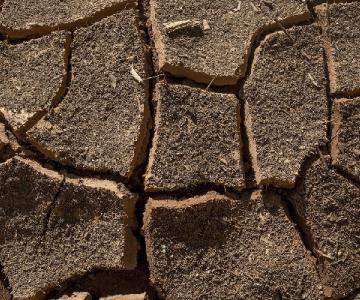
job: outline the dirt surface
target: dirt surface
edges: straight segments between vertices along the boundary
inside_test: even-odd
[[[19,158],[15,158],[0,166],[0,180],[3,191],[0,195],[1,225],[5,230],[1,232],[1,241],[0,260],[12,288],[12,294],[15,299],[24,299],[40,297],[50,289],[60,284],[65,280],[84,273],[95,268],[126,269],[136,267],[136,243],[131,231],[134,225],[133,214],[135,202],[135,198],[121,186],[117,187],[115,182],[65,178],[57,173],[43,168],[34,163]]]
[[[215,193],[211,193],[179,202],[168,200],[150,200],[146,207],[144,228],[152,281],[162,290],[165,299],[271,299],[281,294],[282,299],[320,299],[318,280],[314,260],[307,252],[298,234],[287,216],[277,195],[257,191],[251,194],[246,194],[240,199],[231,199]]]
[[[89,23],[95,19],[112,12],[121,7],[129,5],[135,1],[129,0],[40,0],[29,0],[25,1],[9,0],[4,0],[0,17],[0,29],[12,38],[23,38],[29,36],[40,34],[45,34],[51,31],[61,29],[69,29]]]
[[[69,35],[65,32],[59,32],[44,37],[19,44],[12,45],[7,42],[0,41],[0,58],[1,62],[0,67],[0,113],[7,121],[16,132],[23,132],[34,125],[49,109],[52,106],[57,105],[64,91],[66,82],[66,71],[68,55],[69,39]]]
[[[360,72],[360,2],[356,0],[227,0],[163,0],[0,0],[0,300],[121,300],[198,300],[202,299],[237,300],[357,300],[360,292],[360,172]]]
[[[344,297],[360,286],[360,258],[359,247],[360,225],[360,191],[359,187],[353,184],[328,167],[329,159],[325,157],[314,162],[307,171],[303,180],[298,190],[293,193],[291,199],[308,234],[313,243],[313,248],[323,266],[320,274],[325,296],[335,300]]]
[[[217,0],[211,1],[203,0],[199,1],[177,0],[162,1],[158,0],[150,0],[150,18],[155,45],[158,56],[158,68],[177,76],[185,76],[200,82],[209,82],[214,78],[213,84],[235,84],[239,76],[244,76],[251,44],[260,33],[278,25],[275,21],[280,20],[284,24],[304,21],[309,18],[309,13],[305,4],[295,0],[265,1],[261,0],[240,2],[236,0],[227,1]],[[177,26],[173,23],[188,21],[188,24]]]
[[[87,28],[75,30],[72,45],[72,55],[71,59],[72,73],[71,85],[68,93],[60,105],[43,119],[29,132],[28,137],[38,150],[50,158],[73,167],[101,172],[113,171],[125,177],[129,177],[136,166],[142,162],[147,133],[146,126],[149,118],[146,86],[136,81],[130,74],[131,67],[135,69],[141,77],[146,78],[144,63],[145,61],[143,47],[135,21],[136,17],[134,10],[129,10],[105,19]]]
[[[334,116],[332,132],[332,143],[331,147],[332,163],[348,172],[358,179],[360,178],[360,102],[360,98],[356,98],[351,100],[336,100],[334,107]]]
[[[326,143],[328,110],[327,105],[326,86],[323,57],[323,50],[320,44],[320,32],[318,28],[312,25],[292,28],[286,32],[271,34],[263,41],[255,52],[254,62],[248,79],[245,84],[243,94],[246,105],[246,112],[245,121],[249,139],[250,151],[257,183],[261,185],[271,185],[284,188],[293,188],[303,161],[310,153],[315,151],[318,146]]]
[[[325,48],[328,59],[331,93],[345,95],[360,93],[360,5],[359,1],[351,3],[337,3],[329,5],[323,4],[317,8],[318,14],[321,20],[325,34]]]
[[[239,127],[240,107],[238,100],[234,95],[207,92],[200,89],[177,85],[157,84],[155,97],[157,104],[155,123],[155,134],[153,140],[153,146],[151,150],[148,168],[145,177],[145,187],[147,191],[178,190],[202,184],[211,183],[218,185],[222,185],[240,190],[244,187],[244,172],[241,151],[242,146]]]

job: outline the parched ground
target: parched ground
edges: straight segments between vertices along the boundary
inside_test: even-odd
[[[213,0],[85,0],[0,0],[0,300],[154,300],[158,299],[291,300],[360,300],[360,2],[353,0],[324,1],[320,0]]]

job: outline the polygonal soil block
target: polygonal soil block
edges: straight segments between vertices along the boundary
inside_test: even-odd
[[[360,98],[356,98],[349,100],[344,99],[340,100],[336,100],[334,106],[333,119],[332,138],[331,149],[332,163],[344,170],[359,180],[360,174]]]
[[[326,142],[328,111],[328,104],[326,92],[326,81],[319,29],[313,25],[290,28],[287,33],[279,32],[269,35],[260,45],[256,51],[251,73],[244,86],[244,92],[243,96],[246,102],[245,113],[245,123],[249,138],[249,147],[257,183],[261,185],[271,185],[283,188],[292,188],[305,158]]]
[[[188,0],[150,0],[150,17],[152,32],[158,60],[158,68],[177,76],[187,77],[200,82],[211,82],[218,85],[235,84],[240,76],[244,76],[253,41],[262,33],[279,27],[278,20],[285,25],[306,21],[309,17],[309,12],[304,2],[294,0],[260,1],[261,0],[245,1],[229,0],[231,1],[215,0],[211,1],[205,0],[196,1]]]
[[[360,287],[360,255],[359,248],[360,226],[360,189],[345,178],[338,174],[333,170],[328,168],[329,160],[325,157],[314,162],[307,170],[299,188],[293,192],[290,198],[294,205],[299,216],[301,222],[307,233],[308,237],[312,242],[314,251],[317,255],[322,266],[320,274],[325,296],[329,299],[341,299]]]
[[[42,299],[48,290],[57,286],[63,282],[76,276],[80,276],[91,270],[99,268],[105,268],[118,270],[135,268],[136,262],[136,242],[131,232],[133,225],[135,197],[122,187],[108,181],[81,179],[66,179],[53,171],[48,170],[33,162],[18,158],[14,158],[0,165],[0,225],[4,230],[0,231],[0,262],[11,286],[14,299]]]
[[[40,38],[13,45],[6,42],[0,41],[0,113],[12,127],[14,131],[23,133],[34,124],[48,111],[50,107],[57,104],[60,100],[65,91],[66,83],[66,76],[69,52],[70,34],[63,32],[59,32]]]
[[[35,35],[46,34],[54,30],[65,29],[73,29],[80,26],[85,26],[104,16],[114,13],[124,7],[134,6],[135,0],[28,0],[24,1],[12,0],[4,0],[2,6],[0,13],[0,30],[13,38],[22,38]]]
[[[142,78],[146,77],[144,51],[137,25],[137,18],[135,10],[129,10],[114,15],[86,28],[75,30],[72,46],[72,78],[68,93],[59,106],[36,125],[28,134],[29,141],[48,157],[63,164],[82,169],[103,172],[115,172],[125,177],[129,177],[137,166],[143,161],[147,135],[149,114],[147,99],[147,84],[138,83],[131,75],[131,68],[135,69]]]
[[[244,171],[241,152],[242,148],[240,133],[240,112],[239,101],[234,95],[209,92],[201,89],[178,85],[157,84],[155,97],[157,102],[155,125],[155,132],[148,166],[145,178],[145,187],[147,191],[178,190],[209,183],[235,188],[241,190],[244,186]]]
[[[325,49],[328,61],[328,68],[330,83],[330,89],[332,93],[344,95],[357,94],[360,92],[360,3],[356,1],[349,3],[343,3],[323,4],[317,7],[316,10],[323,28]]]
[[[233,199],[211,192],[205,195],[181,201],[167,200],[150,200],[146,207],[144,229],[151,280],[165,299],[312,299],[321,299],[319,282],[316,269],[316,262],[305,248],[297,231],[285,212],[279,196],[269,193],[262,194],[258,191],[251,194],[243,194],[242,199]]]

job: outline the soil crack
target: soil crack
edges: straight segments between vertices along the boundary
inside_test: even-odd
[[[46,212],[43,222],[43,229],[41,235],[44,239],[49,228],[49,221],[52,213],[57,204],[60,193],[61,193],[65,183],[66,178],[64,175],[63,178],[56,193]]]

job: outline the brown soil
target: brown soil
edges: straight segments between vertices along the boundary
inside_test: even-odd
[[[15,299],[26,299],[39,298],[44,291],[57,285],[68,279],[96,268],[123,269],[130,269],[136,267],[136,242],[132,235],[131,231],[134,225],[134,212],[135,198],[125,188],[108,181],[89,179],[78,179],[65,177],[55,172],[44,168],[33,162],[18,158],[14,158],[0,166],[0,179],[2,190],[0,197],[2,212],[0,220],[2,230],[0,238],[0,260],[12,290],[12,294]]]
[[[29,139],[39,151],[44,153],[48,157],[64,164],[78,168],[96,171],[109,171],[116,172],[125,177],[129,177],[137,165],[141,163],[143,159],[139,153],[143,147],[142,143],[147,134],[146,126],[149,118],[146,95],[146,85],[139,84],[130,74],[130,69],[134,68],[142,78],[146,78],[144,51],[136,25],[136,16],[132,9],[107,18],[89,27],[75,30],[72,45],[72,55],[71,59],[72,73],[71,85],[67,94],[59,106],[31,129],[28,135]]]
[[[273,185],[279,187],[292,188],[299,173],[301,165],[305,158],[319,146],[326,143],[327,121],[328,116],[325,73],[323,58],[323,51],[320,41],[320,32],[318,28],[312,25],[291,28],[286,33],[282,32],[269,35],[256,50],[253,64],[250,75],[244,86],[243,96],[246,103],[246,111],[245,122],[249,138],[250,150],[257,183],[261,185]]]
[[[349,100],[341,99],[335,101],[334,108],[333,118],[332,137],[331,152],[333,164],[345,170],[359,180],[360,178],[360,102],[360,98],[356,98]]]
[[[34,125],[52,106],[56,106],[60,100],[64,92],[66,83],[66,69],[68,61],[69,34],[65,32],[58,32],[50,35],[19,44],[12,45],[7,42],[0,42],[0,55],[1,59],[0,72],[1,79],[0,86],[0,115],[2,115],[16,132],[23,132]]]
[[[242,0],[214,1],[166,0],[0,0],[0,300],[107,300],[209,299],[244,300],[353,300],[359,298],[360,284],[360,110],[360,2],[353,0]]]
[[[161,289],[168,299],[271,299],[279,294],[288,299],[321,299],[319,280],[316,272],[315,259],[311,257],[305,248],[298,233],[286,215],[279,196],[271,193],[257,191],[250,194],[244,193],[242,199],[232,199],[215,193],[211,193],[179,202],[168,200],[150,200],[146,207],[144,228],[152,281]]]
[[[332,170],[328,166],[329,161],[326,156],[323,160],[319,159],[307,170],[301,184],[298,189],[293,192],[290,198],[294,205],[304,227],[311,236],[314,252],[318,258],[322,263],[322,268],[320,272],[321,281],[323,285],[324,293],[326,297],[337,299],[344,297],[359,287],[360,283],[360,260],[359,254],[360,218],[360,208],[358,204],[360,200],[360,188]]]
[[[360,90],[360,32],[358,26],[353,26],[360,23],[360,2],[354,2],[352,3],[338,3],[329,5],[323,4],[317,8],[323,28],[326,54],[328,58],[330,81],[330,88],[332,93],[341,95],[358,94]]]
[[[244,176],[242,156],[241,152],[242,146],[239,127],[240,111],[240,106],[237,98],[233,95],[207,92],[203,90],[179,85],[157,84],[155,91],[155,100],[157,104],[155,122],[155,131],[152,148],[149,157],[149,162],[145,178],[145,187],[147,191],[170,191],[183,189],[202,184],[211,183],[226,186],[240,190],[244,188]]]

